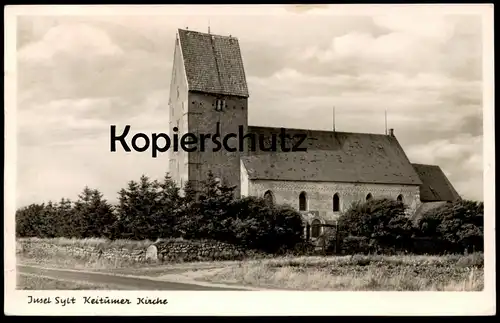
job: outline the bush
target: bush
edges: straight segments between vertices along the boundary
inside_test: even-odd
[[[483,221],[484,203],[467,200],[460,200],[452,203],[448,203],[435,209],[431,210],[424,214],[418,222],[419,235],[427,237],[435,241],[439,249],[435,252],[441,252],[445,249],[451,252],[462,252],[466,250],[470,252],[475,251],[483,251],[483,244],[484,238],[483,234],[484,226]]]
[[[411,246],[411,237],[415,233],[411,222],[406,216],[405,211],[406,207],[401,203],[397,201],[388,199],[381,199],[379,200],[373,200],[363,203],[355,203],[343,214],[339,217],[338,222],[339,238],[342,240],[348,239],[341,244],[349,250],[352,248],[357,249],[365,247],[370,249],[371,251],[404,250]],[[354,244],[358,244],[357,248]]]
[[[369,253],[372,246],[369,238],[362,236],[347,236],[342,240],[341,245],[341,252],[345,254],[356,254],[360,253],[365,254]]]
[[[211,239],[221,241],[231,241],[234,234],[231,231],[231,205],[234,199],[234,187],[228,187],[217,182],[213,174],[209,172],[206,180],[201,182],[201,187],[196,192],[190,182],[188,186],[189,190],[185,196],[180,217],[179,224],[177,228],[184,239]]]
[[[234,242],[242,245],[247,248],[256,249],[268,252],[275,253],[281,250],[291,250],[299,243],[303,241],[303,223],[300,213],[288,207],[274,206],[269,205],[263,198],[247,197],[235,201],[231,207],[233,216],[231,230],[234,234]]]

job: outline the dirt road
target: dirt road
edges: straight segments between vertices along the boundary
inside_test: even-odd
[[[117,275],[102,273],[50,268],[25,265],[17,265],[17,269],[20,274],[26,274],[52,278],[56,279],[90,283],[116,287],[116,289],[125,290],[166,290],[199,291],[244,290],[244,289],[214,286],[200,285],[193,283],[184,283],[151,279],[139,277],[133,277],[122,275]]]

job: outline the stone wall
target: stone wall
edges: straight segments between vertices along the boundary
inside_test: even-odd
[[[338,217],[340,213],[348,209],[353,202],[362,201],[366,201],[366,195],[371,194],[374,199],[383,198],[397,199],[398,195],[403,195],[403,201],[408,207],[408,213],[412,215],[420,204],[419,185],[394,185],[327,182],[282,181],[260,180],[250,180],[247,187],[244,191],[251,196],[258,196],[263,197],[266,191],[271,191],[275,199],[275,203],[289,205],[298,210],[299,206],[299,196],[301,192],[306,192],[307,210],[312,211],[318,211],[321,219],[332,220]],[[340,212],[333,212],[333,198],[334,194],[338,194],[340,199]],[[243,171],[242,177],[246,176]]]
[[[206,261],[229,260],[241,260],[247,258],[253,258],[264,257],[265,255],[256,251],[246,250],[240,247],[234,245],[213,241],[199,241],[177,240],[169,240],[155,243],[148,251],[152,254],[157,253],[158,260],[163,262],[176,261]]]
[[[99,258],[110,260],[118,259],[122,261],[125,260],[132,262],[140,262],[145,260],[145,248],[123,248],[87,245],[69,244],[62,244],[48,240],[39,239],[35,240],[26,240],[18,240],[16,243],[16,253],[22,253],[31,256],[41,257],[52,256],[66,255],[73,257],[85,259],[94,258],[98,259]]]
[[[31,258],[36,257],[62,257],[65,255],[82,259],[98,259],[128,261],[133,263],[136,262],[156,261],[163,262],[182,262],[205,261],[230,260],[241,260],[247,258],[259,258],[267,256],[256,251],[246,250],[240,247],[229,244],[209,240],[199,241],[195,241],[176,239],[160,241],[146,247],[140,248],[119,248],[105,245],[99,246],[71,244],[62,244],[55,241],[40,239],[33,240],[29,239],[21,239],[16,242],[16,253],[21,253]]]

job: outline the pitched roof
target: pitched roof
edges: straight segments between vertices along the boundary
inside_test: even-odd
[[[416,164],[412,164],[422,182],[420,189],[420,198],[422,202],[445,201],[452,201],[461,198],[439,166],[435,165]]]
[[[215,35],[192,31],[179,29],[178,33],[188,82],[189,90],[215,94],[232,95],[244,97],[249,96],[242,58],[239,45],[237,38],[224,36]]]
[[[279,152],[280,145],[278,140],[278,153],[257,152],[241,158],[250,179],[335,182],[374,183],[420,185],[420,180],[396,138],[392,136],[375,134],[304,130],[298,129],[286,129],[286,133],[292,136],[298,133],[307,134],[307,143],[301,146],[309,149],[305,152]],[[249,126],[249,133],[263,134],[269,139],[272,133],[279,134],[280,128],[256,127]]]

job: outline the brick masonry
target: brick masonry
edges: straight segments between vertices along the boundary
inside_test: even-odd
[[[215,134],[219,123],[222,138],[227,133],[238,133],[238,127],[242,125],[245,133],[247,131],[248,109],[248,101],[246,97],[219,95],[188,91],[188,87],[182,53],[177,42],[175,49],[174,63],[170,94],[170,139],[174,136],[173,127],[178,126],[179,139],[184,133],[192,133],[198,136],[202,134]],[[228,152],[223,148],[216,152],[212,151],[214,145],[211,139],[206,139],[206,151],[185,152],[180,149],[175,153],[171,148],[169,171],[174,181],[182,188],[188,180],[192,181],[195,185],[206,178],[206,174],[210,171],[226,185],[236,186],[235,194],[239,196],[240,181],[239,177],[241,152]],[[216,110],[216,100],[223,100],[224,105],[221,111]],[[237,139],[230,139],[227,143],[232,147],[238,148]]]
[[[328,182],[282,181],[260,180],[249,180],[247,176],[245,168],[241,164],[241,169],[240,176],[242,184],[242,195],[249,196],[258,196],[263,197],[267,191],[271,191],[274,197],[275,203],[288,205],[298,210],[299,208],[299,196],[302,192],[306,192],[307,211],[317,211],[319,215],[319,220],[323,222],[327,220],[334,220],[353,203],[359,201],[366,201],[367,194],[371,194],[373,198],[385,198],[397,199],[398,195],[402,195],[403,201],[408,207],[408,214],[413,214],[420,204],[419,185],[395,185]],[[340,212],[333,212],[333,198],[334,194],[338,194],[340,201]]]
[[[247,119],[248,107],[246,98],[231,96],[218,96],[200,93],[189,92],[189,109],[188,126],[189,132],[196,134],[210,134],[213,136],[217,131],[217,123],[220,123],[220,135],[219,140],[222,142],[223,137],[227,134],[232,133],[238,134],[239,125],[243,126],[244,133],[247,131]],[[189,153],[188,162],[188,179],[195,181],[200,181],[205,179],[208,172],[211,170],[215,177],[220,178],[223,184],[230,186],[236,186],[236,195],[239,196],[240,180],[239,176],[240,170],[240,158],[243,154],[238,151],[234,152],[229,152],[222,147],[218,152],[211,151],[215,146],[211,139],[207,139],[204,152],[197,151]],[[238,148],[238,141],[235,137],[228,140],[228,146]],[[222,111],[216,111],[215,105],[217,100],[223,100],[224,104]]]

